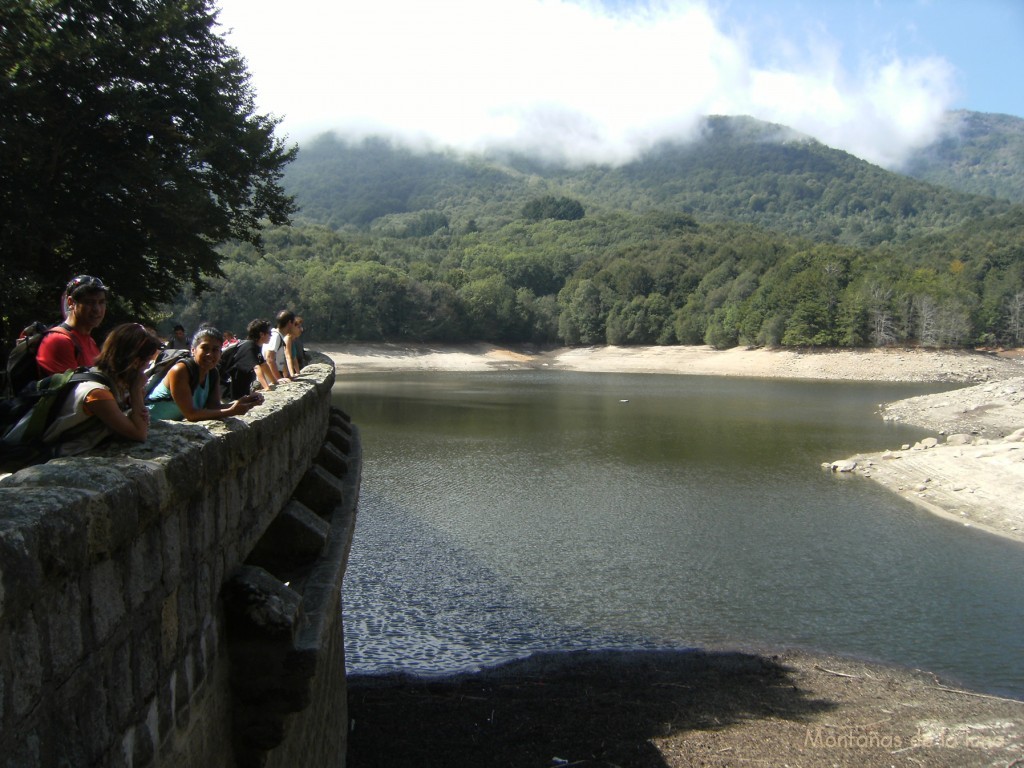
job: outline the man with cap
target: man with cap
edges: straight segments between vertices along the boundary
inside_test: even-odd
[[[65,320],[48,331],[39,345],[36,360],[41,376],[63,372],[70,369],[93,366],[100,350],[91,334],[102,322],[105,316],[108,289],[99,278],[81,274],[69,282],[62,297],[62,310]]]

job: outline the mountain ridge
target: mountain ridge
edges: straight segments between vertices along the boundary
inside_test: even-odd
[[[523,205],[538,195],[555,194],[579,198],[589,212],[621,210],[640,212],[661,209],[699,215],[710,220],[735,220],[817,240],[867,247],[886,242],[901,242],[919,234],[957,226],[969,218],[1005,213],[1017,199],[1010,192],[1019,182],[1024,202],[1024,151],[1016,164],[1007,159],[1013,151],[1000,151],[989,164],[983,160],[986,147],[1013,147],[1017,128],[1024,137],[1024,120],[995,123],[1007,126],[996,140],[977,128],[992,122],[960,114],[955,120],[974,126],[966,139],[957,142],[947,137],[909,162],[907,174],[888,171],[784,126],[745,117],[706,117],[700,139],[687,142],[663,141],[627,164],[570,166],[511,153],[464,155],[449,150],[419,152],[378,136],[354,143],[326,133],[302,149],[284,177],[286,185],[296,196],[304,217],[335,228],[370,228],[381,217],[431,211],[442,213],[452,226],[502,226],[517,218]],[[977,193],[983,178],[990,187],[999,179],[1007,197]],[[941,170],[941,157],[965,167],[970,159],[969,171]]]
[[[352,143],[327,135],[303,148],[285,180],[302,208],[293,226],[268,229],[263,250],[236,242],[223,246],[225,280],[203,296],[185,296],[170,312],[188,325],[216,317],[231,327],[245,327],[253,307],[298,306],[319,340],[474,341],[579,344],[706,344],[722,348],[739,344],[794,347],[922,345],[932,348],[1024,343],[1024,205],[984,195],[962,193],[875,166],[782,127],[748,118],[711,117],[697,143],[662,143],[628,164],[572,167],[517,154],[465,156],[451,151],[418,152],[378,137]]]

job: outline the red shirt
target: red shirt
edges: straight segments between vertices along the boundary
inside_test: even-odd
[[[99,354],[99,348],[92,336],[72,329],[61,327],[45,335],[39,346],[36,359],[41,377],[80,367],[92,367]],[[73,335],[81,349],[81,355],[77,354],[76,346],[68,334]]]

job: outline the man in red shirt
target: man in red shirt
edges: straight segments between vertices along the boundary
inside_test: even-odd
[[[105,316],[108,288],[97,278],[81,274],[70,281],[62,297],[65,320],[46,334],[39,345],[36,360],[41,376],[63,372],[70,369],[93,366],[100,350],[91,334],[102,322]]]

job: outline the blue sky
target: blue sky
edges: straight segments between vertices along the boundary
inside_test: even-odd
[[[1024,115],[1024,0],[432,0],[246,0],[219,0],[222,25],[247,61],[261,110],[283,117],[283,131],[299,142],[328,129],[355,136],[378,132],[400,137],[410,143],[478,150],[491,146],[512,146],[569,159],[622,161],[664,137],[684,138],[693,135],[705,114],[746,114],[794,128],[880,165],[896,168],[906,153],[952,129],[942,118],[950,108]]]

